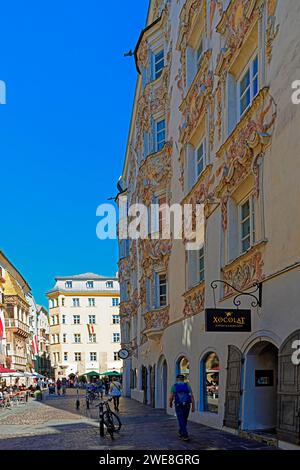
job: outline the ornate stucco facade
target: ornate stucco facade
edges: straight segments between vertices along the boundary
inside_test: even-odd
[[[300,3],[292,0],[186,0],[150,1],[146,28],[142,32],[135,50],[138,77],[122,178],[122,196],[128,196],[128,205],[138,202],[148,205],[154,200],[175,204],[205,204],[205,241],[197,259],[186,252],[184,240],[120,240],[120,258],[119,265],[121,296],[120,306],[122,343],[131,352],[124,364],[124,390],[133,398],[171,412],[167,405],[166,395],[179,369],[187,374],[194,391],[197,409],[190,419],[216,427],[232,429],[236,432],[275,429],[281,446],[300,445],[300,378],[299,367],[291,362],[292,342],[300,338],[299,302],[300,262],[299,168],[298,161],[299,146],[297,132],[300,122],[300,107],[291,102],[291,83],[296,80],[300,51],[297,23],[300,13]],[[251,332],[207,332],[205,325],[205,308],[233,308],[234,289],[251,293],[258,282],[262,287],[262,305],[253,307],[248,297],[240,297],[242,308],[251,308]],[[210,283],[216,280],[224,281],[215,292]],[[162,54],[165,61],[160,71]],[[161,127],[166,131],[162,140]]]

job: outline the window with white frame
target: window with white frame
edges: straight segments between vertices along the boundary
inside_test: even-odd
[[[64,361],[68,361],[68,352],[64,352]]]
[[[90,352],[90,361],[92,362],[97,361],[97,353],[95,352]]]
[[[89,315],[88,320],[89,324],[96,324],[96,315]]]
[[[258,92],[258,56],[256,55],[254,59],[251,60],[246,69],[242,75],[238,83],[238,94],[239,92],[238,103],[239,108],[238,112],[240,117],[243,115],[250,105],[254,98]]]
[[[165,143],[165,119],[160,119],[162,120],[156,121],[156,151],[160,151],[163,147]]]
[[[114,352],[113,355],[113,360],[115,361],[119,361],[120,359],[118,355],[118,352]]]
[[[67,281],[65,282],[65,286],[67,289],[71,289],[72,287],[72,281]]]
[[[255,220],[254,203],[253,196],[250,196],[249,198],[240,204],[239,209],[240,231],[240,248],[241,254],[245,252],[254,244],[255,240]]]
[[[66,322],[66,315],[62,315],[62,324],[65,324]]]
[[[74,343],[81,343],[81,334],[76,333],[75,335],[74,333]]]
[[[158,291],[158,307],[163,307],[167,305],[167,278],[166,273],[159,273],[160,274],[157,274],[158,287],[157,285]]]
[[[86,286],[88,289],[93,289],[94,287],[94,282],[92,281],[87,281]]]
[[[88,302],[89,307],[95,307],[95,298],[90,298],[89,297]]]
[[[154,77],[155,79],[159,78],[163,70],[164,66],[164,51],[163,49],[154,54]]]
[[[63,343],[66,343],[67,341],[67,335],[65,332],[63,335]]]
[[[79,298],[73,298],[73,307],[78,307],[80,306],[80,302]]]
[[[119,343],[120,341],[120,333],[113,333],[113,343]]]
[[[199,282],[205,281],[204,280],[205,276],[205,272],[204,253],[204,246],[197,251],[198,257],[198,266]]]
[[[107,281],[106,283],[106,287],[109,288],[113,288],[113,281]]]
[[[80,362],[81,360],[81,352],[75,352],[74,355],[75,362]]]
[[[89,342],[92,343],[96,343],[96,335],[95,333],[91,333],[90,335],[89,333]]]
[[[187,287],[189,290],[201,282],[203,282],[205,278],[205,254],[204,245],[198,250],[189,250],[187,253],[187,271],[186,275],[187,283]]]
[[[120,319],[119,315],[113,315],[112,318],[112,323],[114,324],[118,324],[120,323]]]
[[[76,324],[80,324],[80,315],[73,315],[73,323]]]
[[[119,305],[119,298],[112,298],[112,306],[116,307],[117,306]]]
[[[197,179],[205,168],[205,142],[204,138],[198,147],[197,146],[196,152],[196,156],[195,160],[196,162],[196,173]]]

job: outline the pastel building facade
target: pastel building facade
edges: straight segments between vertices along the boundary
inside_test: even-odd
[[[203,243],[196,252],[188,252],[184,239],[166,239],[120,240],[119,272],[121,295],[120,307],[122,344],[131,353],[124,363],[124,391],[133,398],[171,413],[167,401],[167,395],[178,371],[185,374],[194,389],[197,410],[189,419],[205,424],[239,433],[271,430],[276,441],[282,447],[300,446],[300,366],[291,360],[296,342],[300,340],[299,287],[300,280],[299,141],[300,107],[291,101],[292,82],[299,78],[300,39],[297,26],[300,16],[300,3],[290,0],[193,0],[167,1],[151,0],[146,25],[140,34],[134,54],[138,76],[118,201],[127,196],[129,208],[132,203],[185,204],[204,204],[205,228]],[[208,308],[233,309],[236,290],[253,295],[239,297],[240,307],[251,311],[251,331],[208,331],[205,313]],[[160,231],[161,217],[155,230]]]
[[[47,293],[49,301],[50,335],[50,347],[51,361],[55,371],[55,377],[67,377],[71,375],[80,375],[86,372],[102,372],[115,370],[119,372],[123,364],[118,357],[120,346],[119,295],[119,283],[117,277],[106,277],[89,273],[67,277],[57,277],[54,288]]]

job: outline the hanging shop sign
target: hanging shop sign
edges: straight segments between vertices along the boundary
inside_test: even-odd
[[[251,309],[228,309],[210,308],[206,308],[205,311],[205,323],[206,331],[211,332],[251,332]]]

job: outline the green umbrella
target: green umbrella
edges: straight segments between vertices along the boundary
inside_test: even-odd
[[[123,374],[116,371],[106,371],[108,372],[104,372],[98,375],[113,376],[119,376]]]
[[[81,375],[85,375],[90,377],[93,376],[98,376],[100,375],[99,372],[93,371],[89,371],[91,372],[86,372],[83,374]]]

